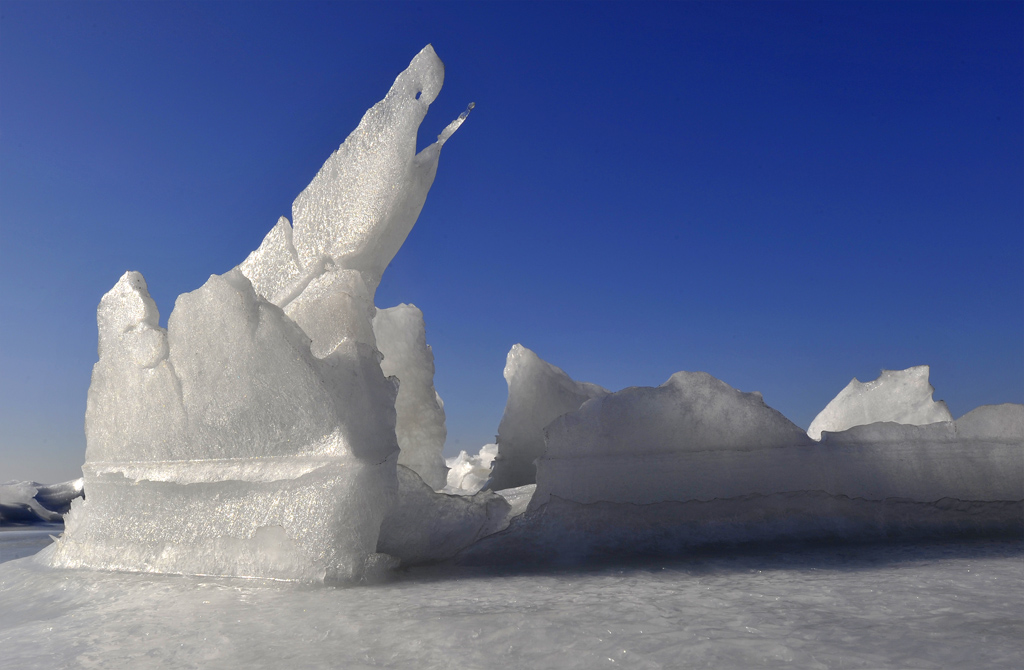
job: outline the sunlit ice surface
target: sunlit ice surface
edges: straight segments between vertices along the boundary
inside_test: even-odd
[[[1017,668],[1024,646],[1024,542],[1015,539],[933,543],[763,546],[702,551],[669,561],[620,563],[580,568],[517,571],[441,566],[400,571],[387,582],[351,588],[314,587],[272,581],[45,569],[3,548],[25,533],[0,532],[0,659],[10,668],[97,667],[178,667],[509,668],[774,668]]]

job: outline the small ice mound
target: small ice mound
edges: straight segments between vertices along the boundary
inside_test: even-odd
[[[422,311],[413,305],[402,304],[388,309],[377,309],[372,323],[377,346],[383,357],[381,367],[384,375],[398,377],[399,389],[395,403],[396,419],[396,434],[400,450],[398,463],[412,469],[435,491],[446,486],[448,471],[442,454],[447,433],[443,404],[433,385],[435,368],[432,351],[426,341],[425,326]]]
[[[509,352],[503,373],[508,385],[508,399],[498,430],[498,454],[493,463],[492,480],[488,486],[492,491],[536,483],[536,460],[544,454],[544,427],[555,418],[577,409],[587,400],[608,395],[607,390],[595,384],[575,381],[561,369],[542,360],[534,352],[520,344],[515,344]]]
[[[855,378],[815,417],[806,433],[815,440],[820,440],[822,431],[837,432],[856,426],[880,422],[890,422],[913,425],[923,425],[954,420],[943,401],[933,401],[934,388],[929,383],[929,366],[921,365],[899,371],[883,370],[879,378],[863,384]]]
[[[470,455],[464,450],[460,451],[459,455],[446,460],[448,469],[446,493],[463,494],[473,494],[481,490],[491,476],[492,463],[498,451],[497,444],[487,444],[482,446],[477,455]]]
[[[510,506],[503,497],[491,492],[480,492],[473,495],[451,495],[435,491],[411,469],[398,465],[399,490],[397,502],[382,523],[377,548],[378,552],[398,557],[405,565],[429,563],[447,559],[482,538],[508,526]]]
[[[531,510],[546,503],[551,496],[587,503],[601,501],[640,504],[726,494],[737,491],[735,484],[741,481],[740,490],[753,484],[747,480],[758,473],[746,471],[750,453],[780,448],[814,444],[802,430],[777,411],[766,405],[759,393],[743,393],[704,372],[676,372],[660,387],[633,387],[586,401],[578,410],[559,416],[546,427],[547,449],[537,463],[537,491],[530,505]],[[722,469],[713,478],[702,478],[708,466]],[[722,479],[720,488],[711,482]],[[731,466],[742,470],[730,473]],[[731,473],[737,482],[729,483]]]

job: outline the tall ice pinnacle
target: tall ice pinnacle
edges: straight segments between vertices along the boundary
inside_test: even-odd
[[[164,330],[141,273],[127,272],[102,300],[97,313],[100,346],[88,395],[86,418],[87,450],[83,470],[88,499],[75,501],[66,519],[66,532],[43,557],[53,565],[150,572],[258,577],[312,581],[357,580],[374,558],[381,526],[397,495],[396,378],[383,375],[373,329],[373,295],[382,274],[415,223],[435,174],[441,146],[465,116],[448,125],[438,142],[415,154],[417,130],[443,82],[443,65],[429,45],[421,51],[294,202],[295,227],[282,217],[242,265],[179,297]]]
[[[372,295],[383,272],[410,232],[424,204],[427,193],[434,180],[441,147],[447,136],[416,153],[417,129],[443,84],[444,66],[429,44],[412,61],[408,69],[401,73],[384,99],[366,112],[359,125],[324,165],[310,184],[294,201],[292,208],[294,230],[293,241],[301,265],[308,270],[327,259],[342,267],[362,271]]]

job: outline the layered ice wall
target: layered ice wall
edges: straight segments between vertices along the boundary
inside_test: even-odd
[[[576,411],[562,415],[546,426],[547,448],[537,467],[537,490],[531,503],[532,510],[542,505],[553,495],[583,503],[602,501],[621,503],[645,504],[667,500],[708,499],[748,493],[774,486],[769,474],[758,470],[756,453],[814,444],[799,427],[765,404],[759,393],[742,393],[704,372],[677,372],[659,387],[633,387],[587,401]]]
[[[237,268],[178,298],[165,330],[160,327],[157,310],[140,273],[128,272],[102,300],[98,311],[99,355],[89,392],[86,419],[85,501],[76,501],[66,519],[66,532],[45,558],[55,566],[326,581],[357,579],[376,548],[380,526],[397,496],[396,380],[383,375],[372,326],[374,293],[383,272],[414,224],[435,174],[440,148],[466,115],[451,123],[433,144],[416,154],[416,131],[443,81],[443,66],[429,45],[418,55],[294,202],[294,228],[282,217],[257,249]]]
[[[822,443],[815,442],[777,411],[765,405],[759,393],[742,393],[705,373],[679,372],[658,388],[634,387],[585,403],[579,410],[560,417],[547,426],[547,451],[538,462],[538,487],[530,508],[545,504],[552,496],[585,504],[601,501],[641,505],[669,501],[709,501],[747,496],[810,491],[870,500],[901,499],[930,503],[945,498],[980,501],[1024,500],[1024,406],[1012,405],[979,408],[958,420],[918,426],[880,422],[826,435]]]
[[[397,440],[400,448],[398,463],[416,472],[426,484],[435,490],[443,489],[447,482],[447,468],[442,454],[447,433],[443,403],[433,384],[435,368],[432,351],[427,343],[422,311],[413,305],[403,304],[387,309],[377,309],[372,325],[378,348],[383,356],[381,367],[385,375],[396,377],[401,381],[395,403]]]
[[[683,372],[656,388],[632,388],[584,402],[579,410],[562,415],[546,426],[547,450],[537,463],[537,487],[526,514],[513,519],[509,528],[466,549],[458,561],[476,563],[584,560],[602,555],[675,554],[695,546],[738,542],[833,538],[841,539],[938,537],[1024,533],[1024,405],[981,406],[957,420],[915,425],[880,422],[828,434],[818,443],[762,401],[760,394],[739,392],[707,374]]]
[[[929,366],[922,365],[899,371],[884,370],[876,380],[863,383],[854,378],[813,420],[807,432],[814,440],[820,440],[822,431],[835,432],[842,431],[855,426],[881,422],[891,422],[914,425],[921,425],[954,420],[944,402],[932,400],[934,389],[929,382]]]
[[[544,427],[558,416],[576,410],[588,399],[606,395],[609,391],[595,384],[574,381],[562,370],[540,359],[534,352],[516,343],[509,352],[503,373],[508,385],[508,399],[498,430],[498,453],[493,462],[492,478],[489,487],[493,491],[536,483],[536,461],[544,452]]]

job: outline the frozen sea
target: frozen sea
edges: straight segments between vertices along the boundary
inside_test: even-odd
[[[0,531],[0,665],[6,668],[245,668],[249,667],[428,668],[1020,668],[1024,653],[1024,541],[1004,540],[911,544],[769,546],[701,552],[669,561],[518,571],[442,566],[401,570],[385,583],[349,588],[310,587],[281,582],[55,570],[40,567],[31,557],[60,527]]]

